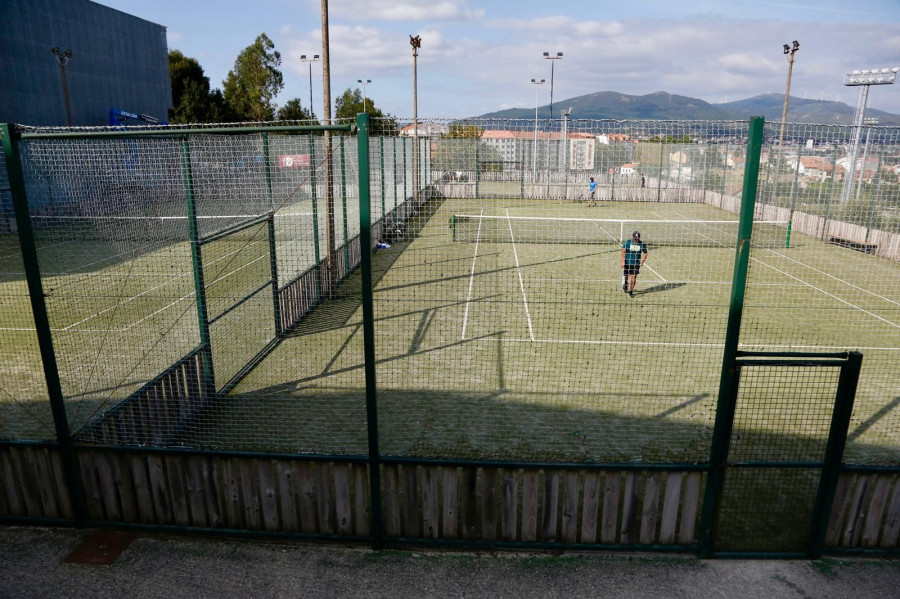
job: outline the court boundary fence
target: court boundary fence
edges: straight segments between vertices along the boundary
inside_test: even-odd
[[[391,213],[373,223],[369,193],[369,122],[361,114],[355,128],[337,128],[356,134],[359,150],[360,234],[336,252],[337,270],[347,276],[357,269],[361,275],[369,454],[348,456],[198,450],[181,447],[157,447],[227,391],[324,297],[319,290],[324,260],[279,289],[276,298],[277,335],[237,376],[219,389],[210,385],[211,356],[205,346],[198,347],[73,436],[67,423],[40,281],[16,142],[23,135],[7,124],[0,128],[7,169],[56,428],[55,442],[0,441],[0,523],[108,526],[126,529],[366,542],[376,548],[424,544],[468,548],[642,550],[689,552],[704,556],[799,557],[816,558],[826,554],[900,553],[900,469],[845,465],[842,458],[862,355],[857,353],[741,355],[737,346],[753,219],[763,119],[751,118],[731,303],[712,451],[708,462],[700,464],[548,463],[401,458],[383,455],[379,449],[373,313],[372,250],[387,228],[405,222],[426,204],[441,199],[440,174],[422,167],[424,184]],[[768,551],[729,551],[715,546],[723,482],[728,476],[728,450],[741,366],[752,360],[772,360],[784,367],[840,367],[843,373],[837,390],[827,451],[822,461],[804,466],[822,471],[808,536],[802,547]],[[797,468],[797,463],[764,464],[768,468]]]

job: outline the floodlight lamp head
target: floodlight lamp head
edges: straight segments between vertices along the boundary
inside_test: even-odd
[[[410,35],[410,43],[413,48],[417,49],[421,47],[421,37],[417,35],[418,36],[414,36]]]
[[[793,46],[793,51],[795,51],[799,50],[799,43],[796,39],[792,42]]]
[[[549,52],[543,52],[543,56],[546,58],[549,58]]]
[[[783,54],[787,55],[790,51],[790,47],[786,44],[784,44],[783,47]]]
[[[53,47],[51,50],[51,51],[54,56],[60,56],[60,51],[59,47]]]

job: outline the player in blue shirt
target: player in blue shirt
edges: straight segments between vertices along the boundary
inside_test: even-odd
[[[589,207],[596,206],[595,200],[595,196],[597,185],[593,177],[591,177],[589,187],[590,200]]]
[[[648,253],[647,244],[642,242],[639,231],[634,231],[631,239],[622,244],[622,257],[623,279],[622,290],[632,298],[637,276],[647,257]],[[630,277],[630,286],[629,283],[629,275]]]

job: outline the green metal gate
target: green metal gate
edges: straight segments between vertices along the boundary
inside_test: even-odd
[[[704,511],[711,522],[703,553],[707,556],[757,556],[762,555],[818,558],[821,552],[847,435],[862,358],[861,353],[820,354],[758,352],[738,352],[726,419],[731,423],[721,434],[725,442],[714,463]]]

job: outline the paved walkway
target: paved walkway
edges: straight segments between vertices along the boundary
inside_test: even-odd
[[[198,537],[110,534],[104,531],[44,528],[0,527],[0,599],[58,598],[103,599],[183,598],[198,599],[309,597],[383,597],[392,599],[430,597],[526,598],[530,597],[701,598],[882,599],[900,596],[900,559],[827,559],[814,562],[800,561],[698,560],[690,557],[653,554],[599,554],[473,553],[426,551],[374,551],[358,546],[317,545],[295,542],[280,543]],[[110,565],[67,562],[74,551],[76,561],[114,559]]]

